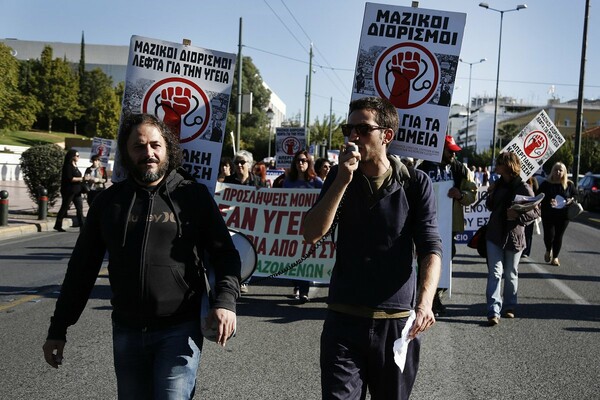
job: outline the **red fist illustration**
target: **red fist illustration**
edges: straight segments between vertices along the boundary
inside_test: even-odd
[[[534,135],[529,143],[524,149],[526,154],[529,155],[533,153],[544,146],[544,139],[542,135],[538,134]]]
[[[394,79],[393,85],[390,91],[390,102],[397,108],[407,108],[409,102],[411,83],[412,80],[417,77],[420,71],[420,64],[421,58],[419,53],[408,51],[404,53],[400,52],[393,56],[388,65],[388,73],[392,72]]]
[[[169,87],[161,90],[161,104],[164,111],[164,116],[163,121],[171,130],[176,137],[179,138],[181,129],[182,118],[190,111],[192,95],[190,88],[174,87]]]

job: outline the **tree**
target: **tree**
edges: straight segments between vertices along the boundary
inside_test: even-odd
[[[65,153],[63,149],[57,145],[52,144],[40,145],[31,147],[22,153],[21,158],[20,166],[23,172],[24,178],[30,198],[35,202],[37,202],[40,187],[48,190],[48,202],[50,206],[54,205],[59,196],[62,168]]]
[[[544,163],[543,168],[544,171],[549,174],[551,170],[553,165],[557,162],[562,162],[568,168],[566,169],[570,171],[573,164],[574,156],[574,144],[572,138],[567,138],[565,143]]]
[[[332,114],[330,119],[329,115],[323,115],[323,120],[322,124],[317,116],[314,124],[310,128],[310,134],[311,142],[318,143],[329,142],[329,131],[330,121],[331,119],[332,138],[332,142],[329,147],[332,149],[339,149],[344,142],[344,138],[340,126],[344,120],[343,116],[339,118],[334,114]]]
[[[22,94],[19,89],[19,81],[20,73],[19,62],[12,55],[8,47],[0,42],[0,73],[0,129],[20,130],[29,129],[35,121],[36,114],[40,109],[40,104],[36,101],[34,97]]]
[[[515,124],[511,123],[508,123],[498,127],[497,135],[497,139],[500,150],[513,139],[520,131],[519,127]]]
[[[242,93],[245,94],[253,93],[252,106],[252,114],[243,113],[241,117],[241,141],[240,148],[245,149],[258,154],[253,154],[256,160],[260,156],[267,154],[268,130],[268,119],[266,116],[266,110],[269,104],[271,92],[263,85],[263,81],[259,71],[253,63],[251,57],[243,57],[242,80]],[[231,97],[229,105],[229,112],[227,117],[226,132],[235,132],[236,128],[238,78],[236,73],[234,77]]]
[[[32,92],[42,105],[41,115],[47,118],[47,123],[48,131],[51,132],[52,128],[52,123],[55,118],[65,118],[69,120],[76,120],[80,114],[80,108],[78,102],[79,81],[76,74],[66,60],[57,58],[53,59],[53,52],[51,46],[46,46],[42,52],[40,59],[33,63],[33,68],[31,78],[32,83],[31,88]]]
[[[89,137],[97,136],[107,138],[115,138],[117,134],[121,103],[117,94],[117,89],[113,89],[112,79],[101,70],[97,68],[91,71],[84,71],[81,77],[80,84],[79,102],[83,110],[82,116],[79,121],[78,126],[82,127],[85,135]]]

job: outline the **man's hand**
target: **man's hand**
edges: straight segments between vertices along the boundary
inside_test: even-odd
[[[339,156],[339,166],[338,175],[343,179],[346,184],[350,182],[352,179],[353,172],[358,168],[359,162],[361,158],[360,152],[358,150],[354,151],[347,151],[347,147],[353,146],[357,148],[356,144],[349,142],[345,146]]]
[[[47,363],[54,368],[58,368],[58,366],[62,364],[63,356],[63,352],[66,342],[61,340],[48,340],[43,344],[44,357]]]
[[[217,309],[212,309],[207,318],[207,323],[208,327],[212,328],[216,322],[217,326],[217,338],[216,343],[224,347],[225,347],[227,341],[233,334],[235,330],[236,326],[236,314],[229,310],[221,308],[215,308]]]
[[[413,339],[419,334],[425,331],[435,324],[436,321],[431,307],[419,306],[416,310],[416,317],[412,327],[409,333],[409,339]]]
[[[457,188],[455,187],[451,187],[453,188],[450,188],[447,195],[451,198],[453,199],[460,200],[462,197],[463,196],[461,191]]]

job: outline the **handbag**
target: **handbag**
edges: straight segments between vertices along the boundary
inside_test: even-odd
[[[486,234],[487,230],[487,223],[478,229],[470,240],[467,245],[470,248],[476,249],[480,256],[486,258],[487,256]]]
[[[567,207],[567,217],[569,220],[573,220],[583,212],[583,208],[581,204],[579,203],[574,199],[573,200]]]

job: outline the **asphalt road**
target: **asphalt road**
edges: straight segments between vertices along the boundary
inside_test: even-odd
[[[600,391],[600,308],[599,223],[591,219],[587,224],[571,223],[561,255],[561,268],[544,264],[541,236],[535,236],[532,257],[522,261],[520,269],[519,306],[515,320],[502,320],[498,326],[491,328],[485,325],[485,289],[486,267],[473,250],[459,246],[454,266],[452,297],[447,300],[448,311],[424,337],[420,368],[413,394],[414,399],[595,399]],[[108,277],[101,275],[82,318],[69,332],[64,364],[58,371],[44,363],[41,349],[68,258],[77,236],[75,228],[66,233],[42,232],[30,236],[0,241],[0,358],[0,399],[116,399],[112,359]],[[274,280],[250,286],[250,293],[242,297],[238,306],[238,335],[223,349],[210,342],[205,343],[198,379],[196,399],[319,399],[319,337],[325,312],[326,287],[313,289],[311,302],[300,305],[290,298],[292,288],[287,282]]]

